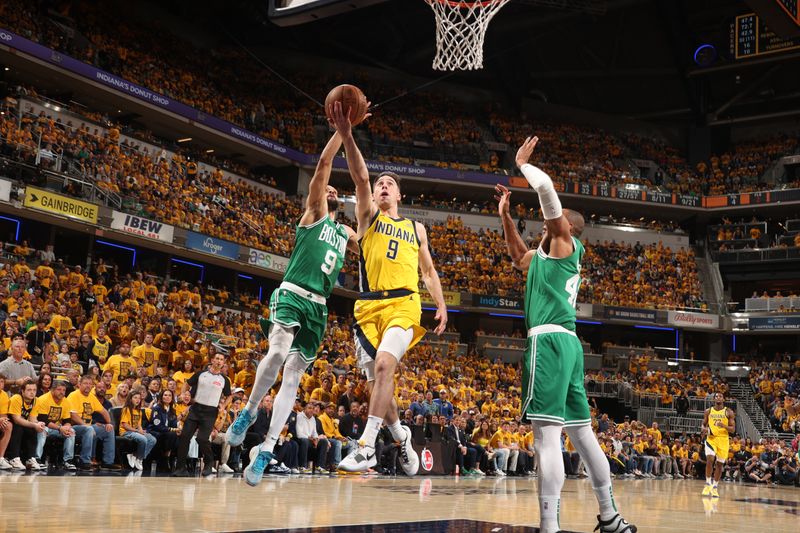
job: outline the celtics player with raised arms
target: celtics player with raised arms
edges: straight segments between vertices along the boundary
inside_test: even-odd
[[[344,262],[346,249],[357,252],[358,248],[353,229],[333,221],[339,201],[337,191],[328,184],[334,157],[341,145],[341,138],[336,132],[324,148],[310,183],[305,211],[296,229],[295,246],[282,282],[270,297],[270,314],[268,320],[262,319],[260,325],[269,339],[269,351],[258,365],[254,385],[247,404],[227,431],[227,442],[232,446],[238,446],[243,442],[248,428],[254,423],[259,405],[276,380],[282,366],[283,372],[281,387],[275,398],[270,426],[265,441],[260,447],[258,454],[244,471],[244,478],[249,485],[256,486],[262,478],[265,469],[273,458],[273,452],[281,431],[292,410],[302,374],[315,359],[325,331],[328,315],[326,300],[330,295]]]
[[[523,363],[523,393],[522,416],[531,421],[534,433],[534,444],[539,466],[540,533],[554,533],[559,531],[560,494],[564,481],[560,436],[563,427],[587,468],[600,510],[596,531],[603,533],[635,533],[638,528],[622,519],[613,497],[609,464],[591,428],[591,417],[584,385],[583,348],[575,333],[576,304],[580,283],[580,262],[585,249],[578,239],[584,227],[584,218],[579,212],[563,209],[552,180],[546,173],[528,163],[539,138],[527,138],[516,154],[516,162],[528,182],[538,195],[544,219],[543,238],[538,250],[529,250],[520,235],[510,213],[510,191],[502,185],[496,185],[498,206],[508,250],[515,267],[527,272],[524,308],[528,338]]]
[[[702,492],[703,496],[719,497],[718,484],[722,474],[724,464],[727,460],[729,455],[730,437],[735,431],[735,412],[724,405],[724,394],[717,392],[714,396],[714,402],[713,406],[705,410],[702,431],[705,438],[704,446],[706,458],[706,483]]]

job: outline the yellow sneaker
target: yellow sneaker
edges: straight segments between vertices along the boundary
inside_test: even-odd
[[[710,496],[712,492],[712,486],[708,484],[706,484],[702,492],[702,496]]]
[[[711,488],[711,492],[710,493],[712,498],[718,498],[720,497],[718,492],[717,487],[712,486]]]

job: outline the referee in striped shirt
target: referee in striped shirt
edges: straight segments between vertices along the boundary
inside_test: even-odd
[[[196,373],[184,384],[184,391],[191,390],[192,400],[180,437],[177,456],[177,470],[173,475],[179,477],[185,477],[189,476],[186,463],[191,438],[197,431],[197,437],[200,453],[204,460],[203,476],[211,475],[214,459],[210,438],[218,413],[221,399],[231,396],[231,387],[229,379],[222,372],[225,362],[225,355],[217,352],[213,357],[210,365],[205,371]]]

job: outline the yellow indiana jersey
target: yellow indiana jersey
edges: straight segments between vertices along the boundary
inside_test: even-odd
[[[717,410],[711,406],[709,413],[709,431],[713,437],[728,437],[728,432],[727,427],[729,424],[727,413],[727,408],[723,407],[721,410]],[[721,422],[723,427],[718,427],[716,422]]]
[[[414,221],[403,218],[394,219],[378,211],[360,241],[360,292],[370,292],[405,289],[418,293],[419,279],[418,267],[419,261],[419,242]]]

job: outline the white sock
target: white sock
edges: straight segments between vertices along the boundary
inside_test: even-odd
[[[590,425],[579,426],[566,428],[566,432],[582,459],[590,477],[592,485],[598,501],[601,519],[608,520],[618,513],[611,488],[610,468],[606,457],[599,445]]]
[[[706,483],[707,485],[711,485],[712,483],[712,478],[710,477],[706,477]]]
[[[402,443],[406,437],[406,433],[398,418],[393,424],[387,425],[394,439]]]
[[[562,425],[553,423],[543,423],[538,421],[533,423],[534,439],[534,445],[539,463],[539,476],[538,480],[541,523],[540,528],[540,533],[554,533],[559,531],[558,517],[560,502],[560,494],[564,480],[564,469],[560,447],[560,437]]]
[[[364,431],[360,440],[366,445],[374,448],[378,433],[384,420],[376,416],[370,415],[368,418]]]
[[[717,488],[718,484],[718,480],[713,480],[713,487],[716,488]]]
[[[600,519],[604,521],[609,520],[619,513],[618,512],[613,495],[612,484],[605,485],[607,486],[593,488],[599,505]]]
[[[272,415],[266,441],[262,446],[262,450],[272,452],[277,442],[285,424],[289,417],[294,406],[298,387],[299,387],[302,371],[291,368],[287,365],[284,369],[283,378],[280,389],[274,401]]]
[[[245,408],[251,415],[255,415],[263,398],[274,384],[281,367],[285,361],[294,338],[294,328],[287,328],[278,324],[274,324],[271,329],[269,337],[270,347],[266,356],[259,362],[252,390]]]
[[[539,497],[540,507],[540,533],[557,533],[560,529],[559,522],[560,500],[560,495],[550,496],[545,496],[543,495]]]

